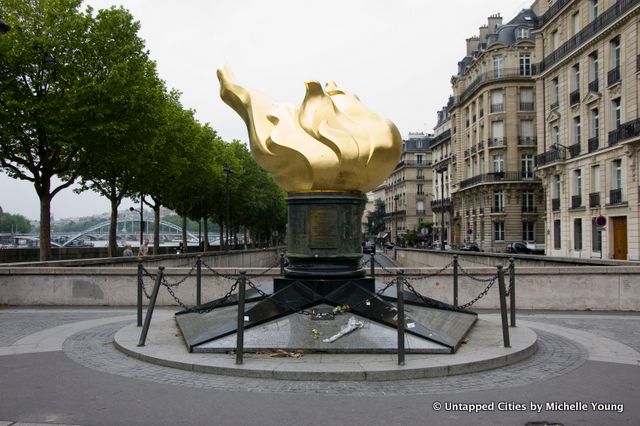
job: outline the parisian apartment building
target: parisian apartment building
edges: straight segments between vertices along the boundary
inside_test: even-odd
[[[539,59],[536,72],[536,99],[538,146],[537,173],[546,189],[545,203],[547,212],[545,226],[547,253],[553,255],[592,258],[640,260],[639,199],[640,188],[637,173],[640,148],[639,92],[640,52],[639,48],[640,0],[580,0],[554,2],[538,19],[535,35],[536,55]]]
[[[430,147],[433,135],[421,133],[409,133],[408,138],[403,141],[403,151],[400,160],[389,177],[373,191],[373,198],[383,200],[385,204],[385,218],[386,240],[402,245],[406,233],[415,228],[419,222],[432,222],[432,212],[430,206],[431,201],[432,175],[431,167],[432,163],[432,157]]]

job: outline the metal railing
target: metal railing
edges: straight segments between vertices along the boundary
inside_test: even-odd
[[[620,188],[618,189],[614,189],[610,190],[610,204],[619,204],[623,203],[623,198],[622,189]]]
[[[520,102],[519,105],[519,110],[522,111],[534,111],[534,103],[532,102]]]
[[[563,149],[552,149],[536,156],[535,159],[535,163],[538,167],[557,161],[564,161],[566,158],[566,151]]]
[[[491,104],[490,107],[490,112],[493,113],[500,112],[504,112],[504,104],[502,103],[500,104]]]
[[[505,211],[505,210],[504,206],[492,206],[491,209],[491,213],[504,213]]]
[[[619,142],[639,136],[640,136],[640,118],[638,118],[623,124],[622,124],[616,129],[608,133],[608,142],[609,146],[614,146]]]
[[[588,139],[588,152],[590,153],[595,151],[599,149],[599,140],[598,136],[595,136]]]
[[[560,209],[560,199],[558,198],[553,198],[552,201],[552,211],[559,211]]]
[[[607,77],[607,86],[611,86],[615,84],[620,81],[621,77],[620,68],[621,67],[617,66],[609,71],[608,70]]]
[[[574,209],[582,207],[582,199],[581,195],[573,195],[571,198],[571,208]]]
[[[537,144],[537,139],[534,137],[529,136],[523,137],[525,136],[519,136],[518,139],[518,145],[529,146],[536,146]]]
[[[536,213],[537,209],[536,210],[536,206],[530,205],[522,205],[521,208],[521,212],[524,213]]]
[[[496,172],[480,174],[466,179],[460,182],[460,189],[462,189],[473,186],[478,184],[511,181],[539,181],[540,179],[528,172],[517,171],[515,172],[511,171],[509,172]]]
[[[576,91],[571,92],[569,97],[570,99],[570,106],[572,106],[579,103],[580,101],[580,91],[578,90],[574,90]]]
[[[598,192],[594,192],[589,194],[589,206],[590,208],[599,207],[600,205],[600,193]]]
[[[432,210],[444,208],[450,208],[451,206],[451,199],[449,198],[443,198],[445,199],[441,199],[433,200],[431,202],[431,206]]]
[[[532,76],[521,75],[520,68],[511,68],[509,69],[502,69],[499,74],[495,74],[493,70],[481,74],[477,77],[464,89],[459,97],[453,101],[457,104],[463,102],[473,94],[479,88],[484,84],[490,82],[511,79],[515,79],[513,78],[531,80]]]
[[[573,158],[579,155],[581,150],[581,144],[579,143],[577,143],[570,146],[569,147],[569,152],[571,156],[571,158]]]
[[[588,90],[591,92],[598,92],[599,88],[599,83],[597,79],[590,82],[589,82],[588,86]]]
[[[503,147],[506,143],[506,138],[502,137],[498,137],[500,138],[489,138],[487,143],[489,148]]]

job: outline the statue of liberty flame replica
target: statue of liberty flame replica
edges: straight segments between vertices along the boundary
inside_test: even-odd
[[[300,108],[275,102],[235,84],[227,67],[218,70],[222,99],[242,117],[247,126],[252,154],[260,166],[272,174],[278,185],[288,192],[288,257],[290,264],[286,271],[288,277],[351,277],[365,275],[358,266],[361,258],[361,221],[363,209],[363,193],[372,190],[390,175],[400,158],[402,150],[402,141],[399,131],[393,123],[363,107],[356,96],[338,89],[334,83],[327,83],[325,92],[318,81],[306,82],[306,93]]]
[[[311,325],[303,322],[310,316],[290,315],[316,308],[325,312],[333,307],[343,310],[347,306],[350,313],[393,328],[398,326],[394,289],[385,288],[372,277],[366,277],[361,264],[361,222],[366,192],[372,190],[391,174],[401,157],[403,143],[399,131],[393,123],[363,107],[356,96],[338,89],[334,83],[328,83],[324,88],[316,81],[307,82],[305,97],[300,107],[277,103],[236,84],[227,68],[218,69],[221,98],[243,118],[248,130],[251,152],[257,163],[272,175],[280,187],[288,192],[287,266],[284,277],[274,278],[272,294],[254,290],[248,291],[245,313],[245,329],[286,317],[290,319],[287,324],[265,328],[258,340],[271,333],[288,331],[289,335],[274,337],[274,341],[287,342],[290,348],[323,351],[379,352],[392,350],[379,343],[385,331],[378,327],[373,335],[343,339],[334,344],[307,338]],[[477,319],[477,315],[419,295],[403,292],[406,303],[411,306],[404,328],[411,339],[409,351],[428,353],[452,353]],[[202,315],[185,311],[175,315],[190,352],[218,352],[232,349],[224,338],[236,332],[237,317],[224,299],[199,306],[205,310],[223,305],[222,310]],[[277,344],[262,341],[254,349],[261,350]]]

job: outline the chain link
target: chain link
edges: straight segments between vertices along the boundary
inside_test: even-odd
[[[405,281],[410,280],[419,280],[421,279],[434,277],[439,275],[444,271],[453,265],[453,261],[450,262],[450,263],[443,267],[435,273],[422,275],[415,277],[405,277]]]
[[[258,277],[264,276],[265,275],[270,271],[275,268],[275,267],[280,265],[280,259],[277,259],[274,264],[272,264],[269,268],[258,274],[247,274],[247,276]]]
[[[477,296],[469,302],[463,305],[458,306],[458,309],[465,309],[471,306],[481,299],[487,294],[490,289],[494,284],[496,279],[497,279],[497,275],[495,275],[495,276],[491,278],[484,290]]]
[[[227,293],[212,306],[202,309],[196,309],[188,307],[185,303],[180,300],[172,289],[171,286],[166,283],[166,280],[163,279],[162,285],[165,287],[176,303],[188,312],[193,313],[204,314],[208,313],[212,311],[226,301],[230,297],[237,287],[240,279],[236,280]]]
[[[230,280],[235,280],[236,278],[235,276],[231,275],[225,275],[218,272],[208,265],[205,261],[201,261],[203,266],[215,275],[222,278]]]
[[[191,268],[187,275],[178,281],[174,283],[168,283],[165,278],[165,281],[169,287],[177,287],[193,274],[193,272],[195,269],[197,265],[197,261]]]
[[[459,264],[458,263],[458,267],[463,274],[464,275],[473,280],[479,282],[488,282],[494,279],[495,277],[496,276],[486,279],[482,279],[475,277],[470,274]]]

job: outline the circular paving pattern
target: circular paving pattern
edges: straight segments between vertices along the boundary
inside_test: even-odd
[[[579,344],[556,334],[538,331],[538,352],[526,360],[500,369],[462,375],[436,378],[378,382],[360,382],[348,381],[340,382],[296,381],[233,377],[192,372],[154,365],[129,357],[117,350],[113,344],[114,333],[131,322],[127,321],[93,328],[76,334],[66,340],[63,346],[63,350],[68,358],[84,366],[107,373],[148,381],[207,389],[239,391],[287,393],[291,392],[312,394],[377,396],[388,395],[408,395],[463,392],[473,390],[500,389],[521,386],[545,380],[565,374],[581,366],[587,360],[587,351]]]

